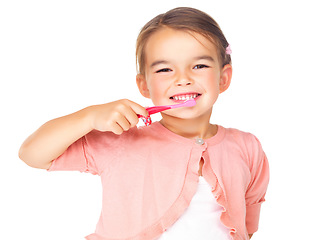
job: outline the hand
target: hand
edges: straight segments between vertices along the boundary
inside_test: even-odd
[[[110,131],[116,134],[121,134],[126,131],[135,126],[136,126],[139,120],[138,115],[148,116],[148,113],[145,108],[140,105],[136,103],[126,99],[116,101],[105,104],[97,105],[89,107],[89,112],[91,119],[92,128],[96,130],[105,132],[106,131]]]

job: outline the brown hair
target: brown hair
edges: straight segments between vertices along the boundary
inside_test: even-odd
[[[164,27],[168,27],[177,30],[183,30],[183,31],[199,33],[205,37],[215,45],[217,49],[217,53],[222,67],[227,64],[231,64],[231,58],[229,54],[226,54],[226,49],[229,44],[219,26],[214,19],[207,14],[199,10],[192,8],[184,7],[180,7],[171,10],[163,14],[158,15],[147,23],[141,30],[137,39],[136,48],[136,60],[138,71],[138,73],[145,74],[145,47],[149,37],[160,29]]]

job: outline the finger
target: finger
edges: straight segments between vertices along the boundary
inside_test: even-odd
[[[111,128],[111,132],[113,132],[115,134],[119,135],[123,133],[124,131],[122,127],[117,123],[115,123]]]
[[[122,115],[118,118],[120,119],[117,119],[116,123],[125,131],[129,130],[131,128],[131,124],[126,117],[127,116],[120,114]]]
[[[139,121],[138,115],[137,115],[131,107],[130,107],[126,109],[125,110],[123,113],[127,121],[129,122],[130,126],[131,127],[132,127],[136,126]]]
[[[147,108],[145,108],[142,106],[132,101],[129,101],[129,105],[132,109],[137,115],[141,115],[147,117],[149,115],[146,109]]]

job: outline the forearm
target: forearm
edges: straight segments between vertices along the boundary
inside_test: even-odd
[[[92,130],[92,129],[89,117],[89,108],[86,108],[79,111],[69,115],[52,120],[48,122],[43,125],[35,132],[25,140],[21,147],[19,152],[19,156],[24,162],[33,167],[46,169],[50,166],[52,161],[62,154],[71,144]]]
[[[138,104],[126,99],[122,99],[117,101],[105,104],[91,106],[69,115],[49,121],[42,126],[28,138],[25,141],[22,145],[19,152],[19,157],[30,166],[38,168],[46,169],[50,167],[52,161],[61,155],[70,145],[93,129],[104,132],[109,131],[117,134],[121,134],[125,131],[127,131],[138,123],[138,115],[147,116],[147,111],[145,108]]]

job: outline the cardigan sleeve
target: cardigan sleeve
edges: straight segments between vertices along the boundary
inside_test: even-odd
[[[99,171],[98,171],[97,167],[93,158],[88,156],[87,149],[88,147],[86,142],[86,136],[84,136],[69,146],[67,150],[61,155],[53,161],[48,171],[73,171],[88,172],[94,174],[98,174]]]
[[[246,192],[246,225],[248,233],[251,234],[257,231],[258,229],[259,220],[261,205],[265,200],[265,196],[269,181],[269,166],[267,158],[264,152],[258,139],[254,135],[250,135],[252,136],[250,143],[250,146],[248,150],[249,152],[250,163],[251,179]]]
[[[134,130],[126,132],[121,135],[116,135],[110,132],[100,132],[94,130],[81,138],[69,146],[67,150],[61,155],[53,161],[48,171],[77,171],[91,173],[95,175],[101,175],[104,169],[108,168],[112,161],[116,160],[121,154],[121,150],[124,143],[125,144]]]

